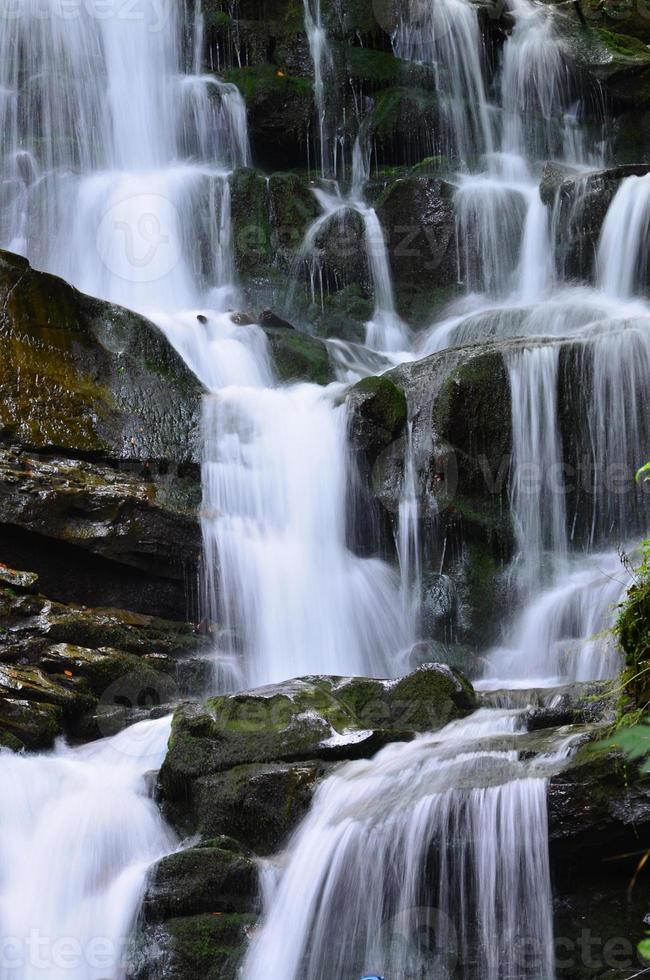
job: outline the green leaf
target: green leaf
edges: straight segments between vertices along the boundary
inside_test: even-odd
[[[646,482],[650,481],[650,462],[648,462],[637,471],[636,478],[637,482]]]
[[[640,955],[646,960],[650,960],[650,938],[646,938],[639,943],[637,948]]]
[[[621,729],[614,735],[600,743],[601,747],[620,748],[630,760],[635,760],[650,757],[650,725],[637,725],[626,729]]]

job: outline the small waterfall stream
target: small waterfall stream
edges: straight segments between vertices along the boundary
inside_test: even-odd
[[[144,312],[155,320],[205,386],[202,526],[207,616],[222,627],[215,653],[215,690],[235,690],[317,672],[392,677],[399,671],[400,653],[416,639],[421,579],[416,453],[409,424],[397,535],[401,575],[384,560],[354,555],[346,539],[347,438],[343,384],[279,386],[262,329],[236,325],[228,311],[239,301],[233,262],[229,173],[251,163],[245,104],[236,88],[200,71],[204,20],[196,7],[193,51],[186,57],[182,8],[146,6],[142,20],[57,16],[55,0],[21,0],[20,15],[4,22],[0,34],[0,160],[4,179],[0,242],[90,293]],[[367,328],[368,366],[380,351],[392,363],[487,339],[522,338],[507,360],[513,412],[513,461],[510,490],[518,553],[510,571],[514,612],[480,684],[486,688],[543,686],[615,676],[619,655],[602,635],[627,582],[612,548],[647,526],[647,504],[611,499],[599,477],[611,462],[642,463],[650,436],[644,391],[650,391],[650,309],[633,297],[647,263],[648,179],[631,177],[621,185],[605,222],[598,257],[598,290],[565,288],[556,282],[549,217],[538,190],[541,162],[559,157],[578,171],[599,162],[576,136],[577,109],[551,10],[526,0],[515,0],[494,96],[488,86],[478,7],[467,0],[408,0],[395,23],[392,46],[400,58],[432,65],[446,108],[450,156],[454,159],[461,276],[472,296],[417,342],[398,311],[384,229],[362,193],[370,172],[361,119],[350,188],[316,189],[322,212],[306,234],[300,261],[310,263],[313,295],[323,288],[316,252],[318,232],[350,210],[362,218],[375,309]],[[373,760],[346,764],[320,784],[310,812],[280,859],[279,881],[266,897],[265,917],[243,967],[247,980],[270,976],[277,980],[327,980],[375,969],[391,980],[455,974],[471,980],[553,980],[552,930],[545,783],[573,747],[563,743],[531,760],[517,745],[527,735],[521,711],[483,710],[434,734],[383,749]],[[60,967],[49,949],[47,977],[122,980],[124,948],[140,904],[149,866],[179,845],[147,794],[145,774],[161,766],[170,732],[170,718],[143,723],[91,746],[27,757],[0,751],[0,776],[13,790],[0,804],[0,930],[15,943],[17,960],[0,968],[0,980],[32,980],[43,975],[28,941],[71,938],[78,946],[76,965]],[[539,338],[582,343],[584,368],[593,379],[583,412],[594,472],[589,541],[575,551],[562,478],[562,437],[558,423],[560,348]],[[321,177],[336,176],[336,151],[328,117],[327,75],[331,60],[319,0],[304,0],[305,27],[313,66]],[[523,965],[518,958],[522,940],[531,940],[534,956]],[[529,465],[542,475],[542,488],[526,488]],[[96,966],[90,942],[100,936],[107,943]],[[433,949],[423,937],[432,930],[442,939]]]

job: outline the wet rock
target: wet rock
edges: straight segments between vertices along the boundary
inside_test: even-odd
[[[259,325],[265,328],[280,328],[295,329],[292,324],[280,317],[271,310],[267,309],[262,311],[259,318]]]
[[[152,712],[177,701],[183,694],[206,690],[211,664],[200,658],[209,641],[197,635],[190,624],[168,622],[121,610],[87,608],[56,603],[40,595],[19,592],[5,585],[0,591],[0,743],[10,747],[47,748],[60,733],[85,740],[114,734],[130,723],[152,716]]]
[[[137,935],[129,957],[129,975],[135,980],[196,980],[200,977],[206,980],[234,980],[251,930],[257,918],[251,915],[211,913],[202,915],[173,918],[163,923],[147,927]]]
[[[412,738],[414,733],[434,730],[471,710],[475,703],[473,691],[461,675],[446,666],[429,663],[397,683],[357,678],[306,678],[248,693],[210,699],[204,707],[184,706],[175,713],[170,748],[160,774],[161,791],[166,811],[184,833],[198,831],[206,836],[236,832],[226,825],[241,810],[240,822],[245,821],[246,836],[238,838],[253,850],[260,842],[249,837],[262,817],[259,811],[269,802],[277,782],[298,781],[297,785],[311,787],[318,774],[320,763],[369,757],[388,742]],[[271,805],[265,821],[276,828],[271,835],[277,842],[277,815]],[[263,788],[261,797],[248,786]]]
[[[418,319],[430,319],[432,312],[439,300],[440,292],[455,288],[458,281],[456,226],[453,198],[454,188],[445,181],[433,176],[408,176],[389,183],[377,201],[376,208],[386,238],[393,278],[401,311],[407,318],[415,314]]]
[[[0,665],[0,698],[11,700],[36,702],[60,707],[66,716],[72,716],[79,713],[93,703],[84,683],[78,684],[80,679],[62,674],[58,677],[50,677],[38,667],[29,665]]]
[[[299,174],[282,172],[271,175],[268,183],[272,245],[275,261],[279,268],[288,272],[292,270],[308,228],[320,214],[320,208],[312,191],[312,185]]]
[[[4,561],[28,561],[58,598],[100,601],[98,593],[120,600],[133,591],[129,569],[138,569],[141,588],[134,598],[140,608],[179,616],[187,608],[185,577],[195,575],[200,549],[200,533],[198,525],[201,386],[157,328],[139,315],[81,294],[64,281],[32,269],[24,259],[2,251],[0,255],[0,382],[4,394],[0,413],[0,526]]]
[[[575,11],[567,8],[564,17],[555,19],[555,26],[564,41],[576,67],[586,80],[600,84],[608,95],[619,103],[633,105],[636,110],[650,106],[650,52],[645,43],[635,37],[618,33],[605,27],[581,24]]]
[[[197,485],[189,481],[155,481],[129,471],[54,455],[44,457],[0,446],[0,525],[58,541],[121,565],[127,565],[159,578],[177,580],[181,589],[185,570],[196,567],[201,545],[196,513],[198,500]]]
[[[373,287],[367,256],[366,228],[363,218],[355,208],[346,207],[335,213],[322,227],[314,239],[314,250],[319,283],[327,294],[333,294],[352,285],[356,286],[368,297],[372,296]],[[311,267],[305,269],[307,275],[311,277]]]
[[[349,423],[350,439],[353,447],[362,450],[369,464],[373,465],[380,453],[402,434],[407,420],[407,404],[403,391],[389,378],[383,376],[365,378],[350,389],[346,401]]]
[[[265,171],[304,166],[307,157],[308,135],[313,108],[313,87],[310,78],[290,73],[269,63],[229,68],[224,74],[225,80],[236,85],[245,99],[248,116],[248,124],[254,159]]]
[[[25,259],[6,252],[0,252],[0,380],[4,394],[0,415],[0,432],[4,438],[42,450],[55,449],[127,459],[173,459],[179,462],[199,458],[200,385],[155,326],[132,312],[83,295],[59,278],[33,270]]]
[[[379,157],[382,162],[389,165],[406,166],[418,163],[424,158],[437,154],[441,147],[439,137],[444,125],[435,89],[398,84],[386,88],[377,96],[370,121],[370,128],[378,147]]]
[[[170,918],[208,913],[239,913],[253,911],[257,900],[258,886],[257,868],[251,859],[240,852],[207,844],[173,854],[159,862],[150,874],[142,911],[146,922],[159,922]]]
[[[331,764],[318,761],[297,763],[274,763],[240,766],[225,772],[199,778],[193,786],[190,810],[181,811],[177,805],[165,806],[166,815],[181,825],[192,824],[203,837],[209,837],[227,832],[234,835],[261,857],[279,852],[308,811],[318,782],[331,770]]]
[[[14,750],[22,749],[37,750],[50,748],[55,738],[61,733],[63,726],[63,712],[60,706],[17,699],[4,699],[0,697],[0,746]]]
[[[608,209],[622,181],[630,176],[644,176],[649,170],[647,165],[622,166],[584,174],[569,173],[558,165],[550,164],[545,169],[540,189],[543,201],[549,208],[557,208],[555,220],[559,233],[557,248],[558,259],[562,262],[566,276],[590,281],[593,272],[598,243]]]
[[[644,839],[650,831],[650,787],[645,779],[639,779],[637,769],[614,750],[586,744],[573,758],[563,772],[551,779],[549,789],[549,841],[553,861],[567,873],[572,869],[579,874],[581,867],[638,849],[640,839]]]
[[[0,562],[0,587],[4,588],[7,587],[20,591],[32,592],[35,591],[39,578],[37,574],[33,572],[20,571],[13,569]]]
[[[268,186],[266,178],[257,171],[247,167],[236,171],[230,176],[231,194],[232,236],[235,265],[238,273],[242,276],[250,275],[256,272],[260,265],[271,261],[271,249],[269,219]]]
[[[2,618],[2,631],[0,635],[0,660],[7,662],[19,659],[34,660],[55,644],[71,644],[96,650],[108,647],[129,653],[140,655],[157,653],[176,657],[183,653],[205,649],[209,640],[198,635],[191,624],[168,621],[119,609],[99,608],[95,609],[52,601],[40,595],[16,595],[6,589],[0,589],[0,614]]]
[[[334,373],[326,346],[322,341],[293,329],[289,324],[285,326],[264,326],[263,330],[268,340],[277,376],[280,381],[286,383],[300,381],[308,381],[315,384],[325,385],[334,380]]]

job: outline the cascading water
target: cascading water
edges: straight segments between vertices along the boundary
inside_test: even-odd
[[[0,240],[5,247],[24,253],[36,266],[61,275],[85,291],[141,310],[172,309],[196,304],[208,289],[231,285],[233,276],[224,247],[224,223],[229,223],[227,171],[250,162],[244,102],[234,86],[192,73],[201,63],[196,54],[188,72],[183,73],[181,15],[175,6],[144,2],[132,16],[95,17],[83,9],[68,18],[56,0],[24,0],[15,15],[5,18],[0,36],[0,121],[3,133],[0,153],[7,200],[0,218]],[[222,219],[214,223],[205,202],[217,207]],[[198,46],[201,40],[199,8],[195,32]]]
[[[643,177],[631,176],[623,180],[607,213],[598,250],[597,261],[598,280],[603,290],[613,298],[628,299],[634,295],[648,268],[648,233],[650,229],[650,174]]]
[[[99,980],[124,976],[124,950],[141,904],[147,867],[177,847],[174,836],[165,825],[146,788],[145,774],[161,766],[167,747],[172,718],[143,722],[112,738],[74,750],[62,747],[49,756],[20,756],[0,750],[0,777],[11,790],[3,793],[0,802],[0,971],[1,980],[32,980],[45,976],[54,980]]]
[[[409,328],[397,313],[385,235],[375,210],[364,202],[363,189],[368,177],[369,158],[360,135],[354,143],[352,181],[348,194],[343,195],[337,182],[332,192],[318,188],[314,192],[323,212],[308,228],[300,252],[295,273],[296,278],[300,276],[300,269],[306,265],[309,270],[312,301],[324,306],[325,285],[318,247],[319,235],[332,223],[338,221],[342,228],[347,212],[357,213],[363,221],[365,249],[374,296],[374,310],[372,318],[366,325],[366,346],[372,350],[398,355],[401,360],[408,358],[411,336]],[[295,284],[290,288],[288,304],[291,309],[295,303]]]
[[[375,972],[408,980],[457,976],[500,980],[504,977],[552,980],[554,973],[546,803],[546,774],[569,749],[558,745],[557,755],[528,764],[519,760],[515,733],[525,730],[516,712],[480,711],[464,722],[454,722],[438,734],[384,749],[370,762],[349,763],[319,787],[309,815],[289,845],[279,883],[269,896],[263,928],[254,940],[243,969],[244,980],[262,980],[272,962],[275,980],[326,980]]]
[[[352,555],[345,539],[346,435],[340,388],[276,387],[264,333],[255,326],[238,326],[224,310],[235,304],[228,171],[250,162],[244,103],[235,88],[201,74],[202,18],[197,9],[191,65],[184,65],[180,9],[153,5],[137,23],[111,18],[61,18],[56,1],[22,0],[19,16],[4,22],[0,38],[0,109],[3,186],[0,241],[90,292],[150,313],[211,393],[206,401],[203,514],[207,615],[221,626],[215,684],[221,691],[313,672],[394,675],[399,651],[413,640],[420,580],[416,465],[409,428],[398,532],[401,577],[384,562]],[[348,764],[320,786],[310,813],[291,844],[276,888],[268,889],[266,917],[243,970],[250,980],[270,974],[277,980],[318,980],[373,969],[395,977],[447,976],[457,963],[467,980],[553,980],[552,933],[546,818],[546,777],[568,746],[533,763],[515,747],[526,726],[516,712],[483,711],[436,734],[385,749],[373,761]],[[596,475],[606,463],[641,464],[648,443],[646,391],[650,391],[647,308],[628,299],[646,262],[647,179],[623,184],[606,222],[599,254],[601,292],[569,290],[548,296],[555,283],[548,218],[537,187],[539,162],[555,155],[576,168],[597,164],[575,132],[578,115],[551,9],[523,0],[513,4],[514,30],[504,45],[496,104],[489,101],[478,7],[468,0],[412,1],[401,11],[392,43],[398,56],[432,64],[446,108],[448,153],[460,169],[456,199],[462,275],[470,288],[484,292],[430,333],[422,352],[490,338],[574,338],[592,380],[583,424]],[[31,930],[49,942],[69,936],[79,945],[76,966],[61,968],[52,951],[47,976],[118,980],[124,974],[122,953],[143,892],[147,867],[177,845],[145,792],[145,773],[160,766],[171,726],[164,718],[88,747],[29,758],[0,752],[0,771],[14,791],[0,806],[0,927],[19,957],[0,978],[30,980],[44,971],[32,962]],[[514,421],[511,499],[519,553],[512,570],[513,593],[523,600],[482,681],[488,687],[611,677],[617,669],[617,653],[602,635],[626,583],[615,553],[599,551],[647,526],[645,502],[612,501],[596,476],[586,554],[570,553],[576,519],[550,481],[560,462],[558,347],[532,341],[512,349],[508,362]],[[363,196],[369,157],[361,137],[355,147],[351,190],[316,193],[324,212],[308,233],[302,257],[311,257],[319,230],[351,209],[363,219],[375,305],[367,346],[403,360],[411,333],[397,314],[384,233]],[[329,54],[319,3],[305,1],[305,23],[313,64],[322,174],[337,173],[325,88]],[[524,470],[529,462],[543,475],[542,492],[527,496]],[[519,939],[533,941],[534,960],[518,961]],[[416,940],[420,928],[438,936],[434,949]],[[91,944],[99,935],[109,942],[98,952]],[[385,363],[369,352],[368,370]],[[316,263],[311,287],[323,289]]]
[[[332,63],[332,57],[325,28],[322,21],[321,0],[304,0],[304,20],[314,72],[314,100],[319,130],[318,137],[318,144],[320,156],[320,172],[322,177],[328,176],[330,172],[335,172],[335,156],[333,146],[330,146],[328,127],[326,93],[327,72]]]
[[[513,441],[510,485],[512,514],[520,559],[517,575],[517,586],[529,591],[540,584],[544,552],[549,551],[557,561],[566,552],[566,521],[562,455],[558,425],[557,403],[559,352],[558,347],[549,345],[518,350],[510,357],[509,374],[512,402],[517,410],[513,412]]]
[[[334,406],[334,394],[313,386],[301,385],[287,389],[226,388],[208,400],[205,423],[208,435],[204,463],[204,518],[205,562],[210,569],[219,564],[219,614],[214,617],[238,638],[247,684],[254,686],[312,673],[357,674],[365,676],[392,676],[395,672],[395,655],[407,642],[396,574],[380,560],[358,558],[346,548],[347,424],[345,406]]]

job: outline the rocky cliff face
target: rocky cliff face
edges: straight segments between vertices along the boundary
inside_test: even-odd
[[[131,607],[135,611],[184,618],[193,608],[200,551],[200,531],[198,526],[201,387],[155,326],[137,315],[83,295],[59,279],[33,270],[26,261],[3,252],[0,256],[0,353],[3,400],[0,409],[0,520],[4,560],[37,570],[51,598]]]

